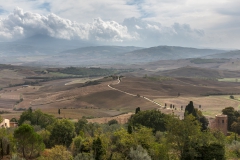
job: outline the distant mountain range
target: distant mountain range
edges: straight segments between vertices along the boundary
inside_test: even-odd
[[[94,44],[88,43],[84,41],[70,40],[66,40],[54,38],[48,36],[40,35],[37,35],[23,39],[11,42],[0,42],[0,54],[15,56],[18,55],[31,55],[31,56],[35,54],[39,55],[40,54],[44,55],[47,54],[56,54],[65,50],[78,48],[81,47],[92,46],[96,44]]]
[[[171,46],[160,46],[148,48],[144,48],[131,46],[99,46],[102,44],[91,44],[85,41],[73,40],[63,40],[41,35],[37,35],[25,39],[12,42],[4,43],[0,43],[0,63],[16,63],[26,65],[34,65],[63,66],[96,66],[116,64],[138,64],[151,62],[161,60],[170,60],[179,59],[196,58],[200,57],[207,58],[211,56],[215,58],[219,56],[221,58],[230,56],[234,53],[221,50],[209,49],[202,49],[190,48]]]
[[[74,62],[71,64],[76,64],[78,63],[83,65],[92,64],[96,65],[117,64],[133,64],[146,63],[155,61],[160,60],[179,59],[194,58],[213,54],[225,52],[220,50],[206,49],[201,49],[189,48],[170,46],[162,46],[147,48],[143,48],[131,46],[94,46],[92,47],[85,47],[72,50],[69,50],[62,52],[54,57],[55,60],[62,61],[65,59],[65,62]]]
[[[191,48],[172,46],[156,46],[158,47],[144,48],[146,49],[136,50],[125,54],[125,56],[130,57],[137,57],[140,59],[144,59],[148,61],[159,60],[181,59],[194,58],[220,53],[221,53],[225,52],[223,50],[207,49],[201,49]]]

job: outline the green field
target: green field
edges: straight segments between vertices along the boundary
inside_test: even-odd
[[[240,78],[238,77],[236,78],[224,78],[218,79],[218,81],[229,82],[240,82]]]

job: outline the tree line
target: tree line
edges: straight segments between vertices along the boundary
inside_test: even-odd
[[[43,159],[53,160],[57,159],[64,160],[118,160],[122,159],[137,160],[191,160],[212,160],[214,159],[221,160],[240,157],[240,145],[238,136],[234,138],[234,134],[225,137],[220,131],[209,129],[207,120],[198,109],[194,108],[192,101],[186,107],[183,120],[173,114],[165,114],[157,110],[140,111],[140,107],[136,108],[136,113],[131,116],[127,124],[119,124],[116,120],[112,120],[105,124],[89,123],[86,119],[82,118],[75,122],[67,119],[58,119],[51,115],[44,113],[40,110],[33,111],[31,108],[23,112],[18,120],[19,128],[0,129],[0,158],[7,155],[14,159],[34,159],[45,160]],[[57,111],[60,115],[60,110]]]

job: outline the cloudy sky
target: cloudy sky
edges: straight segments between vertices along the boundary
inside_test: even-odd
[[[2,0],[0,3],[0,41],[12,41],[32,36],[38,34],[42,34],[61,39],[76,40],[82,40],[90,42],[96,42],[100,44],[129,45],[143,46],[147,47],[161,45],[169,45],[186,46],[204,48],[217,48],[240,49],[240,1],[238,0],[179,0],[66,0]]]

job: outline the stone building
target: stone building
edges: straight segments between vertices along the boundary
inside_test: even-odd
[[[222,131],[226,136],[227,134],[227,130],[228,132],[227,127],[228,123],[228,119],[227,115],[217,115],[216,114],[215,119],[210,119],[209,122],[210,122],[209,124],[209,128],[212,129],[216,129]]]

